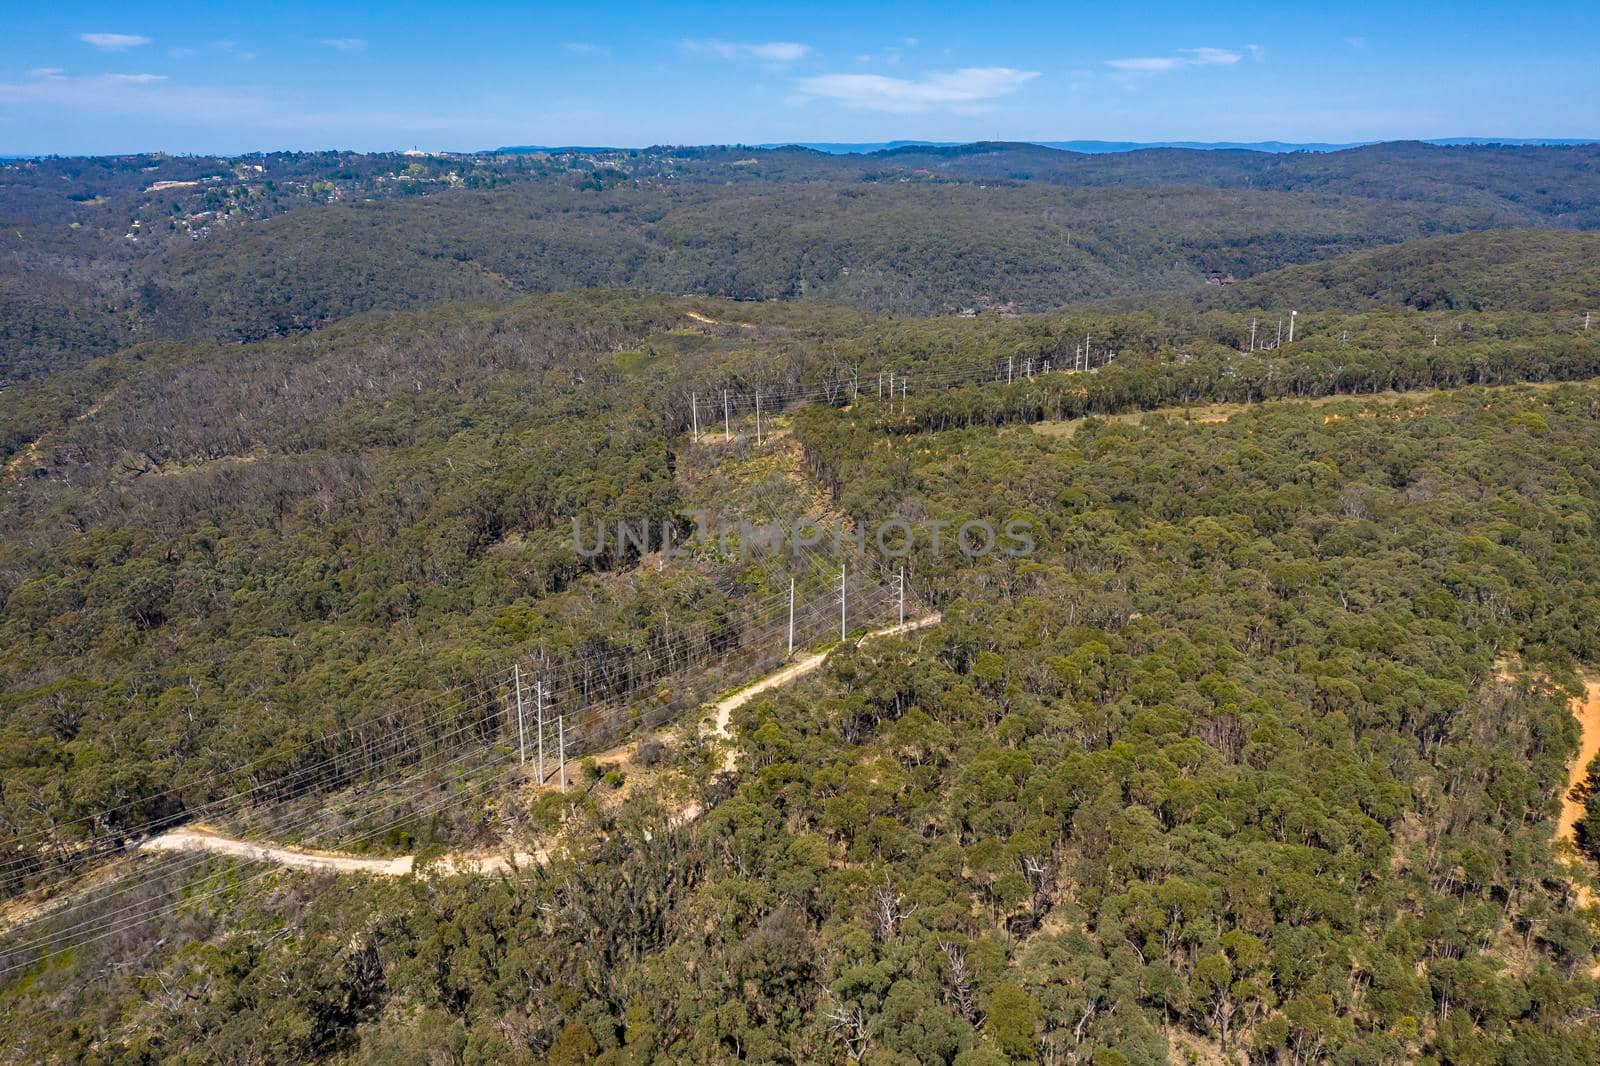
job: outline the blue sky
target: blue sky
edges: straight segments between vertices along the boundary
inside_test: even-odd
[[[696,4],[395,4],[380,9],[329,3],[186,4],[8,4],[0,15],[0,154],[241,151],[282,148],[481,148],[509,144],[615,144],[988,139],[1233,140],[1343,141],[1442,136],[1600,137],[1600,4],[1197,4],[863,4],[822,1],[773,7]]]

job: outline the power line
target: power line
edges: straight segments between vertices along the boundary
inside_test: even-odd
[[[401,727],[399,738],[421,738],[436,747],[445,738],[484,727],[487,720],[472,721],[442,738],[426,736],[427,730],[453,713],[457,718],[490,709],[497,701],[492,691],[504,685],[507,676],[518,678],[521,658],[509,669],[467,680],[379,717],[355,722],[338,731],[305,741],[290,752],[306,752],[346,736],[378,728],[382,723],[438,701],[446,695],[474,687],[492,692],[459,707],[443,707]],[[356,752],[341,752],[274,778],[174,814],[147,820],[142,826],[124,827],[124,836],[219,811],[223,807],[263,791],[282,791],[296,781],[316,774],[335,763],[356,756]],[[103,811],[86,814],[63,825],[79,825],[189,790],[226,775],[236,776],[271,760],[282,759],[286,753],[279,751],[265,754],[238,766],[211,771],[195,780]],[[590,656],[561,660],[562,672],[550,683],[540,678],[541,694],[558,692],[562,681],[572,684],[579,670],[589,661],[613,662],[617,655],[601,651]],[[698,633],[703,647],[709,648],[715,637],[736,629],[758,634],[761,624],[732,618],[724,624]],[[356,772],[370,779],[373,769],[398,760],[417,757],[412,751],[394,750],[373,761],[369,756]],[[625,669],[637,692],[644,682],[675,669],[670,662],[665,670],[638,671],[636,654]],[[842,381],[810,391],[811,396],[841,394],[846,384]],[[950,369],[934,378],[936,384],[969,376],[966,369]],[[806,390],[786,390],[780,393],[780,401],[785,407],[806,396]],[[23,854],[0,864],[0,870],[36,861]],[[13,838],[19,844],[48,834],[37,832]],[[732,407],[732,396],[724,389],[725,416]],[[992,360],[983,365],[998,378],[998,367]],[[686,653],[685,669],[696,661],[692,649]],[[903,374],[901,380],[902,402],[908,387]],[[580,735],[586,739],[591,731],[586,724]],[[723,658],[736,654],[736,649],[720,653]],[[702,655],[701,663],[719,656]],[[386,740],[392,746],[396,738],[392,733]],[[596,710],[591,704],[582,709]],[[805,556],[814,563],[814,555]]]
[[[152,908],[128,918],[122,917],[138,909],[138,905],[125,907],[109,916],[101,915],[65,928],[53,930],[45,936],[0,953],[0,972],[11,968],[17,959],[46,947],[71,941],[75,944],[94,942],[156,917],[185,903],[208,899],[239,885],[228,886],[194,897],[191,884],[184,887],[190,893],[177,904]],[[103,905],[107,898],[124,895],[156,880],[195,869],[211,861],[213,856],[204,853],[175,870],[171,866],[153,871],[135,883],[122,886],[110,896],[98,896],[91,903]],[[439,801],[385,822],[368,832],[345,843],[344,848],[375,838],[400,822],[434,812],[455,800],[447,795]],[[462,762],[478,752],[474,749],[444,764],[412,775],[410,781]],[[494,765],[492,761],[483,765],[469,766],[435,787],[446,787],[479,770]],[[250,856],[248,860],[267,862],[270,868],[241,884],[258,882],[276,872],[270,860]],[[591,731],[585,729],[581,737],[572,744],[563,744],[563,753],[577,746],[580,757]],[[483,787],[495,787],[518,768],[508,767],[495,777],[483,783]],[[279,828],[294,828],[308,824],[315,815],[311,815]],[[888,590],[874,589],[873,603],[880,606]],[[75,938],[74,933],[102,926],[93,936]],[[32,960],[36,963],[68,949],[63,948]],[[390,811],[407,801],[401,797],[389,806]],[[58,911],[40,920],[53,920],[62,913]],[[498,755],[500,760],[510,760],[509,752]],[[75,906],[80,910],[88,909],[90,902]],[[225,877],[220,872],[207,880]],[[104,925],[108,916],[113,920],[111,926]],[[317,840],[322,834],[313,834],[310,839]]]
[[[613,709],[607,714],[607,707],[584,707],[585,712],[599,712],[602,717],[583,722],[580,732],[574,735],[574,744],[566,745],[564,750],[578,749],[578,754],[582,755],[591,738],[605,739],[610,733],[608,718],[613,720],[622,712],[627,710],[626,706]],[[482,750],[475,746],[465,754],[459,755],[442,766],[425,766],[399,784],[417,780],[470,757]],[[137,880],[121,888],[121,895],[134,890],[152,879],[164,875],[158,871],[141,880]],[[498,694],[487,694],[470,709],[483,710],[498,702]],[[312,815],[277,827],[279,832],[308,825],[316,816]],[[479,729],[481,722],[471,722],[455,730],[455,735]],[[712,661],[720,656],[709,653],[700,657],[701,661]],[[391,753],[384,761],[397,759],[408,753]],[[880,600],[885,590],[876,589],[876,598]],[[80,904],[70,909],[86,909],[89,904]],[[98,897],[94,902],[103,906],[105,897]],[[59,916],[57,910],[48,917],[53,919]],[[692,656],[685,668],[695,664]],[[198,865],[207,860],[200,858],[193,865]],[[751,650],[751,645],[746,644],[742,650]],[[753,633],[759,634],[763,631],[758,627]],[[735,653],[723,653],[723,658]]]

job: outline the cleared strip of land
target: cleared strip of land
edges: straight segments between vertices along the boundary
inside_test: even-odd
[[[1180,405],[1068,419],[1039,421],[1030,424],[1029,429],[1047,436],[1070,439],[1089,420],[1135,425],[1147,417],[1177,419],[1198,425],[1227,423],[1233,418],[1251,411],[1270,410],[1276,407],[1322,407],[1343,404],[1360,404],[1366,406],[1403,402],[1422,402],[1469,389],[1496,391],[1523,389],[1546,391],[1570,385],[1581,386],[1600,384],[1600,377],[1568,381],[1522,382],[1499,385],[1467,386],[1450,389],[1428,389],[1371,393],[1335,393],[1311,397],[1283,397],[1249,403],[1231,403]]]
[[[416,869],[416,855],[381,858],[347,855],[336,852],[273,846],[230,837],[202,826],[190,826],[161,833],[139,844],[139,851],[180,852],[201,851],[310,871],[394,877],[411,875]],[[756,697],[820,669],[833,648],[803,656],[759,680],[723,697],[712,706],[715,736],[731,743],[731,713]],[[532,852],[512,851],[502,854],[449,853],[433,861],[435,870],[448,874],[496,875],[549,861],[549,852],[541,848]],[[938,624],[942,616],[936,612],[907,622],[870,631],[857,641],[858,645],[872,639],[906,634]],[[723,771],[735,771],[735,751],[730,743],[721,761]],[[676,821],[691,821],[701,813],[696,805],[684,810]]]

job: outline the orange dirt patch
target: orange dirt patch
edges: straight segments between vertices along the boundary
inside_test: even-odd
[[[1589,764],[1600,750],[1600,682],[1592,682],[1587,685],[1585,697],[1573,704],[1573,712],[1581,727],[1581,744],[1579,753],[1571,765],[1569,773],[1569,792],[1563,795],[1557,835],[1561,838],[1576,841],[1576,825],[1584,817],[1585,807],[1570,796],[1570,788],[1583,781]]]

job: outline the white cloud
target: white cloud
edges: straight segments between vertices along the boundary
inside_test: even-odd
[[[367,47],[368,42],[364,39],[351,37],[351,38],[324,38],[318,43],[342,52],[355,52],[364,51]]]
[[[756,58],[772,62],[792,62],[800,60],[810,53],[810,47],[804,44],[793,42],[772,42],[747,46],[751,54]]]
[[[1242,57],[1240,53],[1232,50],[1212,47],[1180,49],[1188,58],[1189,62],[1196,65],[1229,65],[1236,64]]]
[[[29,76],[37,78],[56,78],[62,76],[64,72],[63,68],[55,67],[40,67],[29,70]]]
[[[811,46],[796,42],[737,43],[714,39],[700,40],[686,39],[680,43],[684,51],[694,55],[702,55],[727,60],[748,59],[777,64],[790,63],[803,59],[811,53]]]
[[[203,131],[204,139],[243,135],[256,143],[306,136],[309,130],[321,137],[344,139],[369,136],[377,129],[396,137],[490,135],[493,121],[480,111],[420,111],[414,107],[366,110],[346,108],[319,110],[315,99],[236,88],[190,85],[168,80],[108,76],[67,76],[0,83],[0,117],[29,112],[42,124],[64,112],[97,119],[122,118],[134,122],[163,122],[179,128]],[[61,149],[45,146],[34,150],[49,151]]]
[[[1121,58],[1105,60],[1105,65],[1118,73],[1132,75],[1169,72],[1189,67],[1212,66],[1233,66],[1247,56],[1258,61],[1265,55],[1259,46],[1251,44],[1245,46],[1243,51],[1216,47],[1201,47],[1178,49],[1176,55],[1169,56]]]
[[[1176,69],[1184,65],[1184,60],[1174,57],[1143,57],[1106,60],[1106,65],[1121,72],[1162,72]]]
[[[907,38],[904,46],[894,45],[887,46],[877,53],[863,53],[852,57],[860,65],[875,64],[886,66],[899,66],[902,61],[905,48],[914,47],[915,38]]]
[[[868,74],[831,74],[801,79],[796,84],[804,97],[826,99],[852,107],[896,113],[912,113],[944,108],[967,111],[978,110],[989,101],[1016,91],[1028,81],[1038,76],[1037,72],[1002,67],[965,68],[951,72],[934,73],[915,80]]]
[[[115,52],[152,43],[148,36],[113,33],[81,33],[79,39],[102,51]]]
[[[226,90],[180,87],[157,75],[141,74],[114,74],[89,77],[51,77],[26,83],[0,83],[0,105],[56,107],[87,114],[169,119],[192,122],[199,114],[216,121],[258,120],[274,113],[269,101]]]

